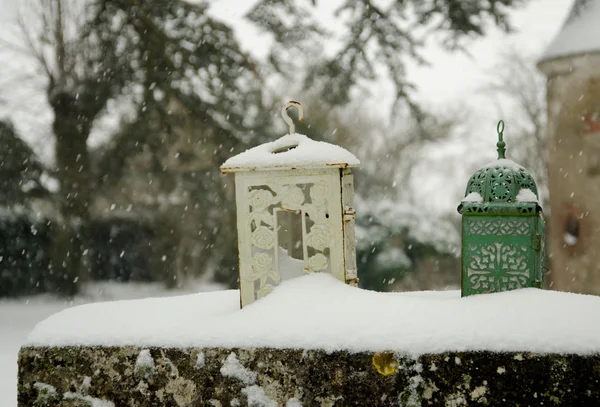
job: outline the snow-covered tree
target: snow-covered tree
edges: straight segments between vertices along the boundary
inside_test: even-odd
[[[274,40],[269,59],[274,67],[284,73],[290,66],[297,67],[290,56],[297,60],[305,54],[304,66],[308,68],[305,77],[305,88],[317,87],[320,95],[330,103],[335,105],[349,103],[354,88],[376,78],[379,68],[382,64],[396,89],[396,99],[407,102],[416,114],[420,110],[410,97],[413,86],[406,80],[405,65],[408,59],[425,62],[421,53],[425,41],[434,36],[447,47],[453,49],[461,48],[469,38],[482,36],[490,25],[496,25],[505,30],[512,30],[507,16],[510,9],[525,4],[526,0],[395,0],[384,2],[369,0],[343,0],[335,11],[334,20],[326,27],[317,16],[326,0],[260,0],[248,14],[248,18],[273,36]],[[337,38],[333,52],[323,51],[322,58],[314,58],[314,51],[321,49],[324,38]]]
[[[29,11],[39,17],[34,24],[23,24],[23,31],[31,52],[46,76],[48,102],[54,114],[53,127],[57,175],[60,186],[61,213],[69,222],[86,221],[90,214],[90,206],[99,183],[119,176],[124,163],[143,148],[149,148],[153,154],[169,145],[170,129],[177,125],[178,115],[171,115],[171,107],[174,102],[184,111],[195,118],[217,143],[218,150],[228,151],[235,146],[239,130],[252,128],[253,119],[248,112],[261,112],[255,106],[260,103],[260,82],[249,58],[240,49],[231,28],[209,16],[206,4],[194,4],[184,1],[93,0],[82,2],[63,0],[38,0]],[[106,153],[109,158],[97,167],[103,172],[98,180],[93,176],[88,140],[96,122],[105,113],[109,101],[120,101],[125,98],[133,108],[133,118],[128,126],[130,131],[115,140]],[[75,281],[79,271],[82,250],[73,228],[67,226],[55,235],[54,272],[66,274]],[[153,174],[159,174],[163,168],[158,159],[153,159]],[[32,14],[25,19],[32,20]]]
[[[302,77],[306,88],[318,94],[331,106],[348,104],[353,89],[376,76],[376,65],[382,62],[396,88],[396,99],[405,102],[420,119],[424,117],[410,97],[410,85],[406,80],[404,69],[406,58],[421,60],[419,50],[431,32],[442,33],[442,39],[448,46],[458,47],[466,38],[484,34],[484,27],[494,24],[508,30],[507,11],[524,2],[517,0],[472,0],[391,1],[385,6],[370,0],[346,0],[335,17],[345,28],[335,52],[317,52],[330,36],[329,27],[322,27],[315,18],[320,3],[316,1],[260,0],[248,14],[248,19],[273,35],[273,48],[267,61],[259,63],[242,51],[232,28],[209,14],[209,3],[180,0],[33,0],[22,25],[27,45],[46,79],[48,104],[53,112],[53,131],[61,213],[67,221],[54,237],[53,269],[70,281],[77,281],[83,252],[75,225],[88,222],[92,204],[99,199],[111,200],[110,191],[123,190],[123,174],[140,167],[151,186],[143,192],[157,197],[146,208],[163,206],[164,211],[178,227],[166,225],[167,234],[190,233],[196,224],[204,236],[203,248],[220,254],[208,262],[225,273],[224,278],[234,282],[236,257],[231,188],[224,188],[217,175],[215,166],[231,153],[272,136],[269,104],[263,100],[264,73],[278,72]],[[101,120],[111,113],[120,124],[117,134],[108,134],[109,142],[96,152],[90,152],[89,139]],[[181,172],[184,163],[170,165],[169,156],[174,153],[182,160],[198,147],[212,157],[211,169],[198,168]],[[172,149],[183,140],[181,150]],[[75,282],[66,295],[77,289]],[[197,209],[191,216],[190,204]],[[218,208],[215,217],[210,208]],[[129,197],[142,190],[132,190]]]

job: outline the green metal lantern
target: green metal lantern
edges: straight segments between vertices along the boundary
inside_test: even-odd
[[[497,292],[529,287],[542,288],[542,267],[544,247],[544,222],[535,182],[527,170],[514,162],[505,158],[505,143],[503,139],[504,122],[500,121],[497,128],[499,140],[497,144],[498,160],[482,167],[471,177],[467,185],[465,197],[457,209],[462,216],[462,297],[476,294]]]

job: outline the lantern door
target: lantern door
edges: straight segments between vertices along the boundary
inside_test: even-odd
[[[338,168],[327,168],[319,170],[263,171],[236,173],[236,184],[238,231],[240,258],[240,283],[242,307],[267,294],[282,281],[313,272],[328,272],[341,281],[345,281],[340,173]]]
[[[541,242],[538,227],[537,216],[474,216],[464,215],[463,220],[463,237],[462,260],[463,264],[462,287],[463,296],[504,291],[528,287],[541,287],[541,278],[538,282],[540,270]]]

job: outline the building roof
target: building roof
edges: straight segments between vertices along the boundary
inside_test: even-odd
[[[275,141],[257,146],[228,159],[220,168],[222,172],[287,169],[336,167],[341,168],[360,166],[360,161],[351,153],[339,146],[324,142],[315,141],[304,135],[295,133],[284,136]]]
[[[575,0],[571,10],[562,28],[549,45],[540,59],[541,62],[563,57],[571,56],[593,52],[600,52],[600,0]]]

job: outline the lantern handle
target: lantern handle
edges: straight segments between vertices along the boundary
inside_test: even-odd
[[[295,125],[293,121],[289,116],[287,111],[292,107],[296,107],[298,111],[298,117],[300,121],[304,120],[304,113],[302,105],[296,101],[288,101],[284,106],[281,111],[282,119],[288,124],[289,128],[289,134],[295,134]]]
[[[506,159],[505,154],[506,149],[505,148],[506,144],[503,139],[504,124],[504,120],[500,120],[497,125],[498,141],[496,145],[497,147],[498,156],[498,160],[502,159]]]

